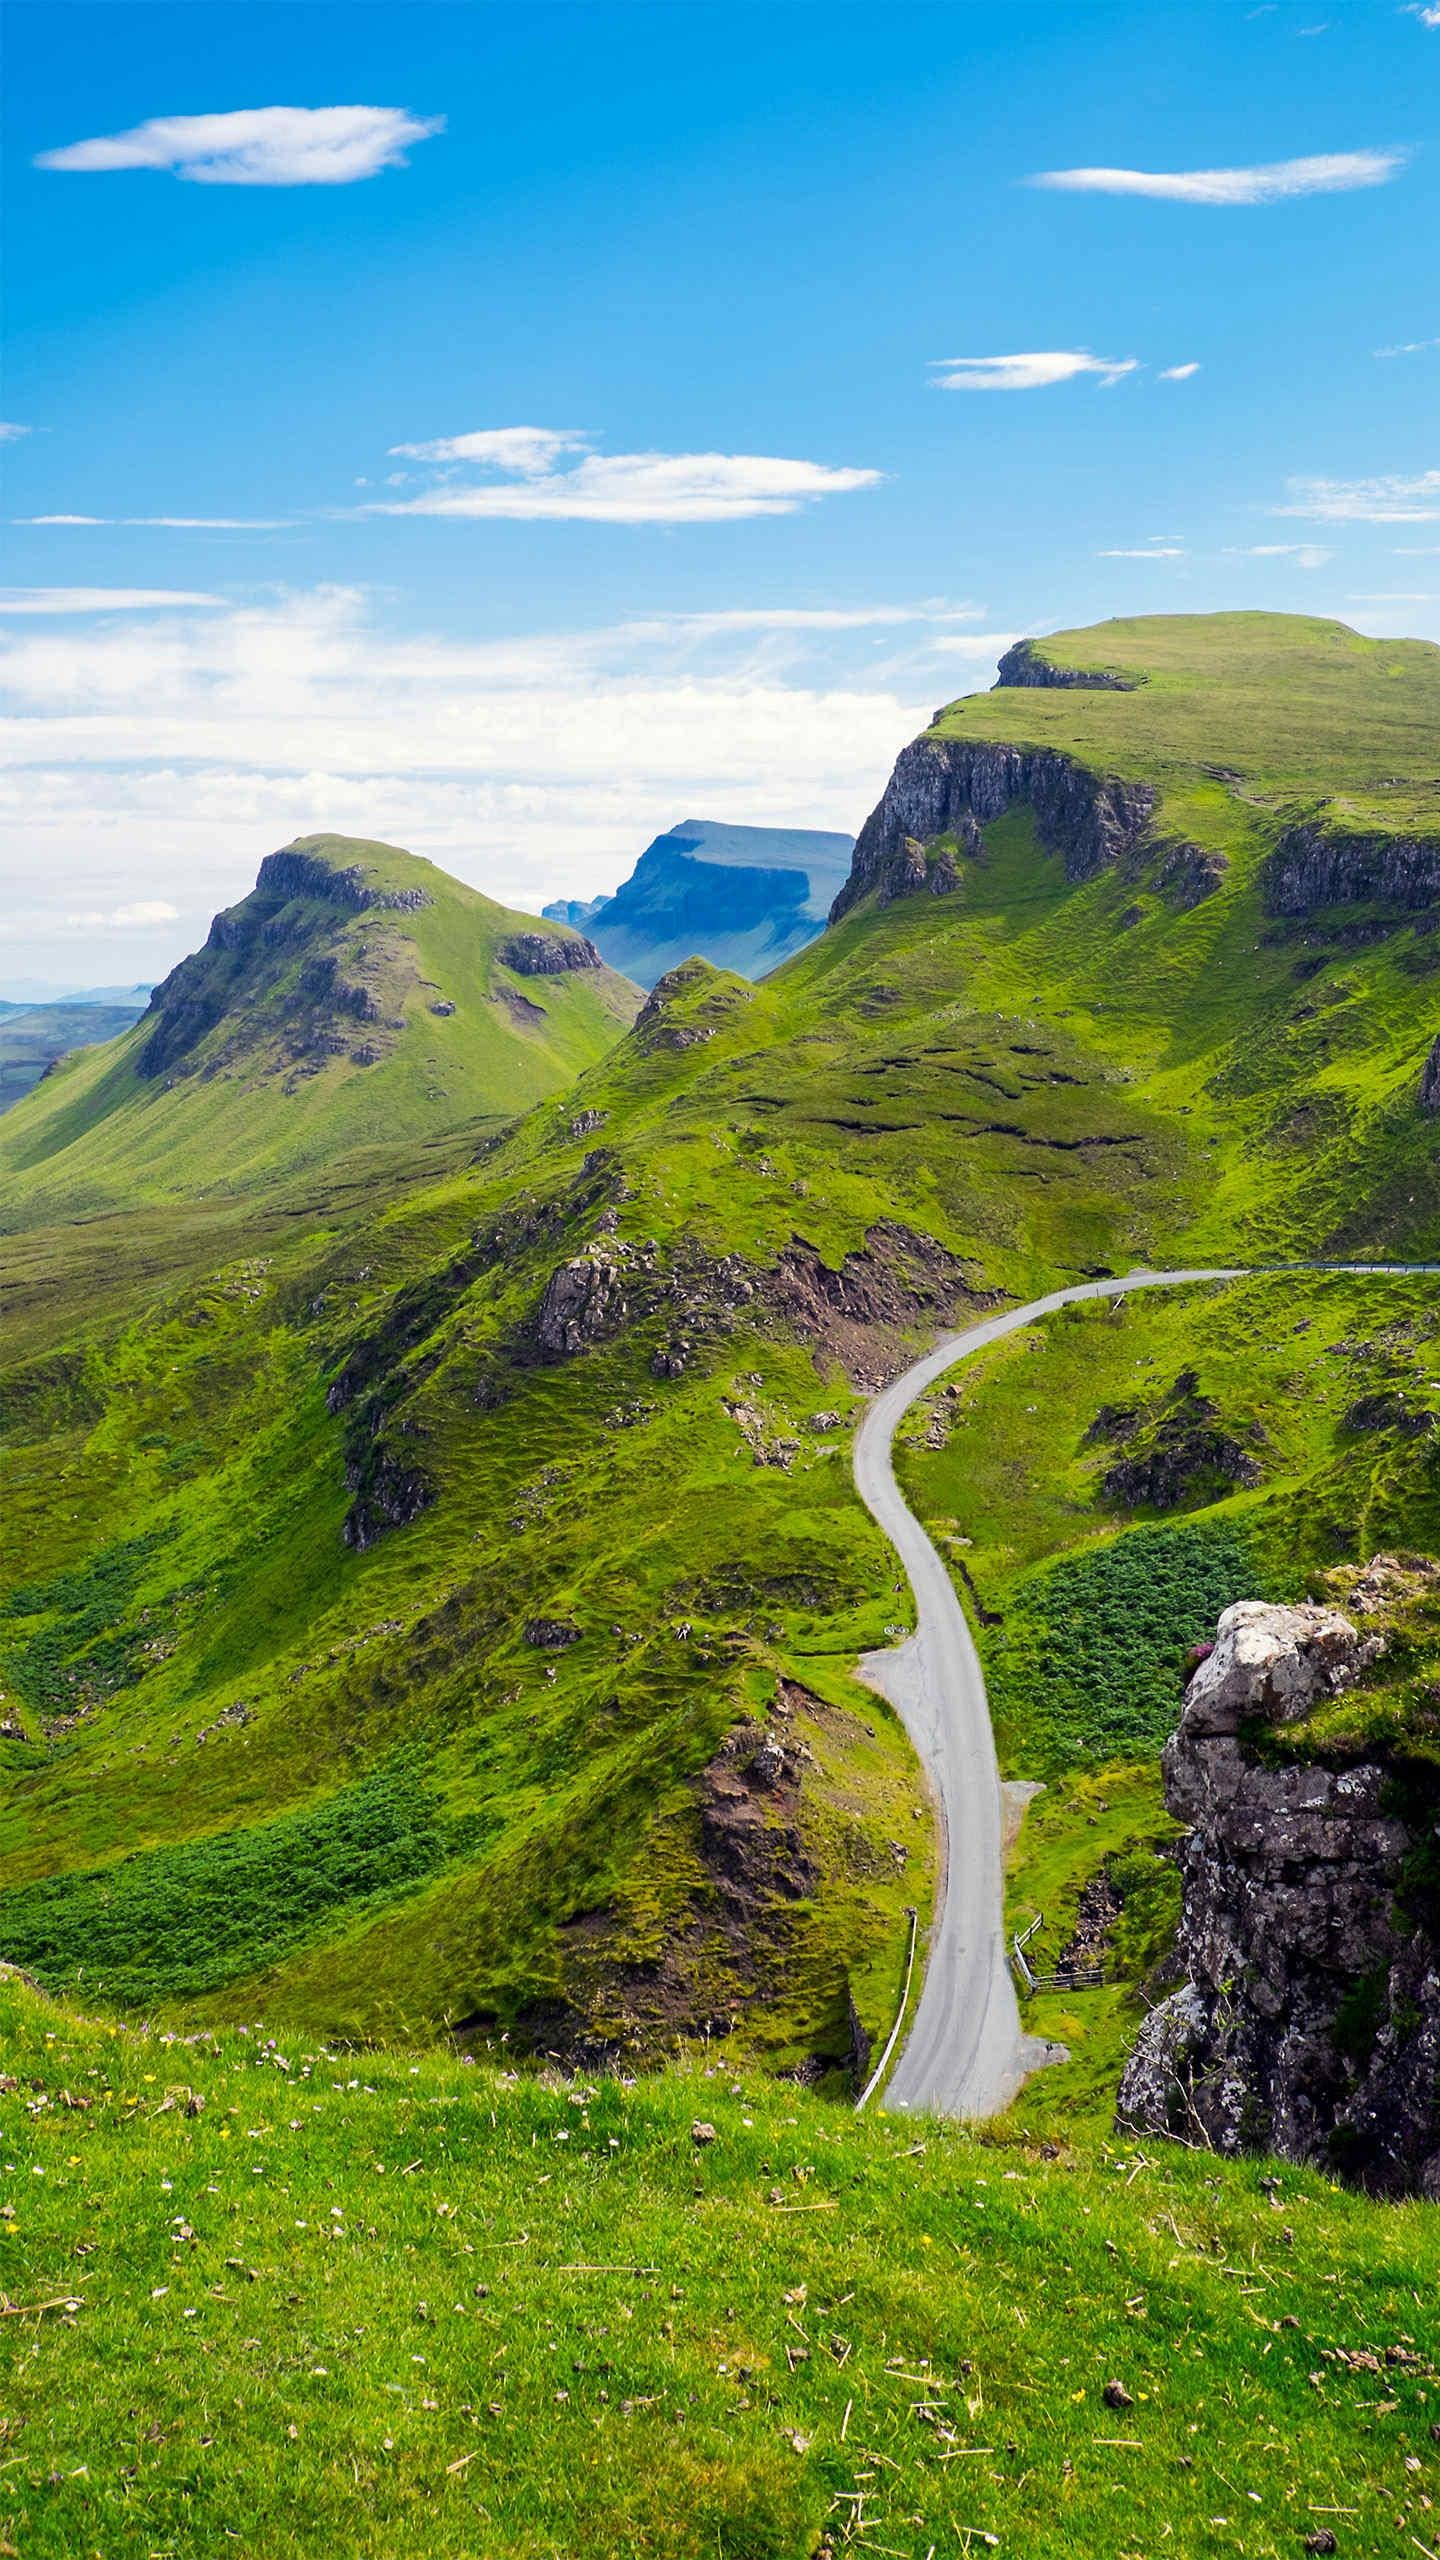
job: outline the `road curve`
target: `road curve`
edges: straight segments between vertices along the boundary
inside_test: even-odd
[[[1023,2036],[1003,1935],[1002,1799],[983,1673],[949,1570],[901,1495],[893,1470],[892,1439],[904,1412],[948,1369],[1005,1336],[1072,1303],[1127,1295],[1140,1289],[1305,1272],[1398,1278],[1440,1272],[1438,1265],[1300,1264],[1148,1271],[1078,1284],[998,1314],[946,1339],[886,1388],[869,1407],[855,1439],[854,1476],[859,1495],[901,1559],[916,1601],[916,1634],[899,1647],[864,1658],[861,1675],[895,1706],[926,1769],[941,1814],[942,1868],[920,2000],[881,2102],[891,2109],[979,2119],[1002,2110],[1046,2051]]]

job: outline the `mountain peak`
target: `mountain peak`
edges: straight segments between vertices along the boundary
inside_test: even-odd
[[[421,858],[390,844],[323,833],[300,838],[262,859],[253,890],[214,917],[204,944],[168,974],[130,1035],[72,1060],[6,1120],[0,1163],[27,1167],[27,1193],[76,1182],[86,1200],[147,1187],[152,1164],[165,1161],[165,1190],[204,1188],[267,1168],[331,1157],[351,1146],[414,1136],[470,1116],[510,1117],[600,1058],[632,1021],[641,997],[576,933],[503,907]]]

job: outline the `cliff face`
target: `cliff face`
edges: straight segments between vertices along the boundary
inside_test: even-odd
[[[1120,2086],[1121,2121],[1235,2153],[1266,2148],[1289,2160],[1313,2162],[1380,2193],[1440,2195],[1440,1945],[1420,1911],[1422,1860],[1433,1819],[1406,1813],[1393,1775],[1376,1758],[1340,1768],[1280,1761],[1272,1733],[1354,1684],[1385,1647],[1336,1609],[1244,1602],[1222,1613],[1214,1646],[1187,1688],[1180,1726],[1163,1756],[1169,1809],[1187,1824],[1180,1951],[1188,1980],[1145,2021]],[[1391,1560],[1377,1559],[1368,1579],[1382,1581]]]
[[[1092,773],[1054,750],[1021,748],[997,743],[925,736],[903,749],[885,793],[857,840],[850,876],[830,909],[833,923],[870,892],[896,896],[915,886],[913,851],[938,835],[953,833],[972,841],[975,827],[1001,816],[1017,801],[1033,805],[1042,843],[1063,856],[1067,878],[1081,882],[1137,847],[1153,815],[1157,794],[1149,785]]]
[[[1126,691],[1135,690],[1134,680],[1112,672],[1059,666],[1041,655],[1035,640],[1025,639],[1014,644],[998,661],[996,690],[1018,687]]]
[[[415,912],[431,902],[422,888],[403,889],[387,887],[367,877],[361,865],[338,867],[308,852],[301,844],[265,856],[258,869],[255,897],[282,902],[297,898],[316,898],[357,913],[374,908]]]
[[[1333,903],[1379,902],[1410,912],[1440,903],[1440,836],[1374,835],[1307,822],[1283,834],[1266,868],[1266,904],[1273,916],[1301,916]]]

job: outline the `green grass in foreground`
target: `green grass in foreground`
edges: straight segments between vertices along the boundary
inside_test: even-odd
[[[209,2554],[523,2556],[525,2560],[778,2560],[866,2551],[924,2560],[995,2547],[1032,2560],[1230,2553],[1280,2560],[1327,2526],[1345,2555],[1434,2548],[1440,2226],[1424,2206],[1376,2206],[1304,2173],[1224,2164],[1166,2146],[1045,2158],[1033,2139],[848,2115],[712,2060],[637,2086],[519,2081],[438,2056],[328,2054],[232,2033],[213,2048],[80,2023],[0,1981],[0,2033],[17,2087],[2,2098],[6,2388],[0,2538],[26,2560],[209,2560]]]

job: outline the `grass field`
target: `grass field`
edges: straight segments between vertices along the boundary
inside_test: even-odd
[[[1435,2547],[1439,2236],[1428,2208],[1372,2205],[1306,2174],[1222,2163],[1169,2146],[1072,2149],[1008,2125],[989,2137],[848,2115],[711,2053],[654,2080],[549,2083],[425,2054],[320,2051],[260,2028],[185,2044],[63,2017],[12,1981],[0,1985],[6,2066],[1,2257],[7,2364],[0,2534],[32,2560],[206,2560],[227,2552],[506,2555],[506,2560],[793,2560],[866,2551],[938,2560],[998,2547],[1037,2560],[1176,2552],[1287,2560],[1318,2530],[1355,2556]]]

